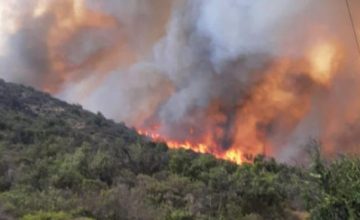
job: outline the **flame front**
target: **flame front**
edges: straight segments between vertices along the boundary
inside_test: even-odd
[[[284,134],[292,132],[304,117],[308,114],[311,109],[311,102],[313,98],[319,90],[326,91],[336,76],[342,61],[342,51],[340,46],[335,42],[329,41],[324,43],[324,41],[309,48],[309,56],[303,59],[296,61],[285,59],[276,60],[264,74],[266,76],[256,83],[245,103],[241,100],[234,100],[232,108],[233,112],[231,118],[222,109],[222,103],[218,102],[208,107],[206,123],[199,126],[199,132],[193,128],[179,128],[189,130],[185,140],[181,139],[177,140],[166,136],[166,132],[161,132],[161,125],[152,126],[139,129],[139,133],[148,136],[154,140],[166,142],[169,147],[175,149],[180,148],[189,149],[199,153],[208,153],[213,155],[218,158],[231,161],[235,163],[240,164],[246,161],[251,161],[254,156],[259,154],[272,155],[277,155],[269,138],[272,132]],[[298,83],[303,81],[303,85]],[[230,129],[225,127],[230,126]]]
[[[197,153],[207,154],[211,154],[215,156],[216,158],[226,160],[233,162],[237,164],[240,164],[244,162],[244,157],[241,150],[239,149],[220,150],[222,148],[218,146],[216,146],[208,145],[204,143],[194,143],[190,141],[173,141],[163,137],[155,133],[153,133],[141,130],[138,130],[139,134],[144,135],[150,138],[155,141],[165,142],[169,148],[174,149],[182,149],[191,150]]]

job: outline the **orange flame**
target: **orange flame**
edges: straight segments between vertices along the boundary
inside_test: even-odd
[[[259,154],[274,155],[276,151],[268,139],[267,134],[272,132],[273,129],[278,129],[277,132],[283,134],[291,133],[310,110],[311,100],[316,90],[312,89],[317,87],[326,89],[333,79],[338,71],[342,57],[340,46],[333,42],[325,41],[309,49],[309,56],[304,60],[295,61],[288,59],[278,60],[264,73],[265,77],[254,86],[250,96],[245,103],[233,104],[236,111],[235,122],[231,130],[225,131],[221,128],[216,128],[216,124],[222,124],[227,120],[225,115],[219,111],[219,107],[216,103],[210,106],[206,114],[209,121],[213,122],[203,126],[206,131],[206,126],[210,126],[209,131],[202,136],[196,137],[196,131],[191,127],[188,132],[189,139],[177,141],[165,136],[160,135],[159,127],[147,129],[140,129],[138,133],[148,136],[154,140],[166,142],[169,147],[175,149],[182,148],[192,150],[199,153],[208,153],[212,154],[217,158],[227,160],[239,164],[250,161],[253,156]],[[232,142],[230,146],[219,146],[217,139],[221,139],[228,134],[225,132],[230,133]],[[276,121],[276,125],[272,127],[272,121]],[[304,81],[303,85],[298,82]]]
[[[167,140],[155,133],[153,133],[143,130],[138,130],[139,135],[140,134],[148,137],[155,141],[158,141],[165,142],[169,148],[174,149],[184,149],[191,150],[197,153],[201,153],[204,154],[206,153],[214,155],[216,158],[226,160],[233,162],[237,164],[241,164],[244,162],[244,158],[240,149],[230,149],[222,151],[218,150],[221,148],[215,147],[210,147],[209,145],[202,143],[193,143],[190,141],[177,141]]]

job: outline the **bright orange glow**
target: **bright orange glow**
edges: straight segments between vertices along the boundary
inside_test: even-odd
[[[238,149],[230,149],[226,151],[224,155],[223,153],[223,157],[220,157],[223,159],[234,162],[234,163],[241,164],[243,163],[243,156],[242,152]]]
[[[237,105],[236,101],[233,108],[234,112],[230,123],[227,115],[222,110],[222,104],[221,100],[212,103],[203,114],[207,115],[207,120],[202,126],[202,133],[197,133],[193,127],[185,128],[189,137],[185,140],[175,141],[171,138],[160,135],[158,128],[162,126],[154,128],[141,129],[140,133],[150,137],[154,140],[166,142],[170,148],[180,148],[189,149],[199,153],[208,153],[212,154],[217,158],[227,160],[239,164],[246,162],[250,162],[255,155],[262,154],[269,156],[277,154],[267,136],[273,132],[280,133],[283,135],[290,134],[309,112],[311,108],[311,99],[315,91],[314,88],[326,89],[331,82],[338,69],[341,58],[341,51],[338,45],[328,42],[315,45],[309,51],[308,60],[304,59],[297,62],[289,59],[280,59],[276,61],[263,73],[264,77],[252,89],[251,94],[244,104],[242,99]],[[227,122],[231,124],[231,129],[225,129]]]
[[[158,141],[165,142],[169,148],[174,149],[184,149],[191,150],[197,153],[201,153],[203,154],[208,153],[214,155],[216,158],[230,161],[237,164],[240,164],[244,162],[244,158],[240,149],[230,149],[221,151],[219,147],[214,147],[216,146],[210,147],[209,145],[202,143],[193,143],[190,141],[178,141],[166,140],[162,137],[160,135],[149,132],[142,130],[138,130],[139,135],[140,134],[148,137],[155,141]]]
[[[312,70],[310,74],[313,79],[318,82],[325,85],[329,83],[336,71],[339,64],[340,51],[336,44],[329,42],[325,42],[314,46],[311,50],[309,57],[311,65]]]

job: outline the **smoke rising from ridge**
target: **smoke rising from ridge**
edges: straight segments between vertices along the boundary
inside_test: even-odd
[[[266,147],[266,153],[286,162],[302,153],[300,147],[312,137],[324,141],[326,153],[356,152],[360,105],[356,96],[360,91],[359,61],[345,3],[333,0],[309,1],[273,0],[270,5],[266,0],[247,1],[243,0],[198,0],[194,1],[162,0],[109,0],[105,1],[85,0],[44,1],[30,0],[25,4],[19,0],[12,0],[0,4],[0,77],[40,88],[68,101],[77,102],[94,111],[101,111],[107,116],[126,123],[153,137],[167,141],[170,147],[185,147],[201,152],[212,153],[219,157],[239,162],[246,160],[247,155],[262,153]],[[354,15],[359,14],[360,4],[353,2]],[[360,27],[360,17],[355,20]]]

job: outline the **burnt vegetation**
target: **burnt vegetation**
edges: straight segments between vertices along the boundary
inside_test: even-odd
[[[360,219],[360,158],[345,156],[329,162],[321,158],[318,143],[313,143],[310,163],[305,167],[280,164],[273,159],[257,156],[251,164],[236,165],[232,163],[216,159],[210,155],[200,155],[186,150],[169,150],[165,144],[152,142],[124,125],[106,119],[100,114],[93,114],[76,105],[70,105],[27,87],[6,83],[0,80],[0,219],[46,220],[90,219],[149,220],[188,220],[197,219],[210,220],[227,219],[231,220],[280,219]]]

